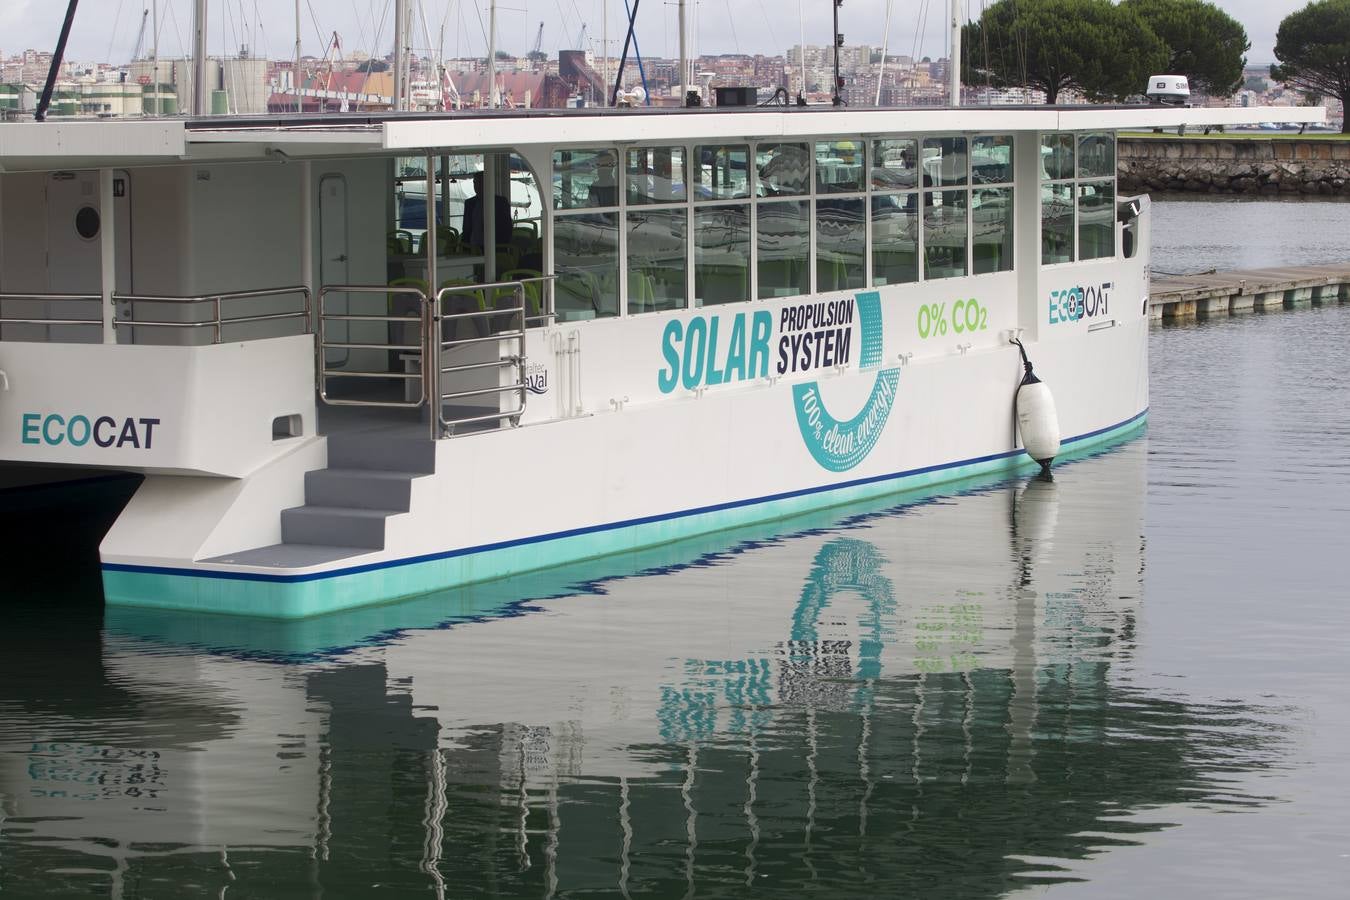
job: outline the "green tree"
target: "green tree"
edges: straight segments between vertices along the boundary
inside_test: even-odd
[[[1319,0],[1288,16],[1281,22],[1274,51],[1279,63],[1271,66],[1271,77],[1309,97],[1331,96],[1341,101],[1343,107],[1350,102],[1350,0]],[[1342,133],[1350,133],[1350,114],[1343,120]]]
[[[997,87],[1024,86],[1045,91],[1048,103],[1054,104],[1063,90],[1076,89],[1094,101],[1120,99],[1142,92],[1148,77],[1166,69],[1169,48],[1133,11],[1105,0],[1000,0],[984,10],[979,20],[963,26],[963,80],[968,84],[991,84]]]
[[[1122,5],[1136,12],[1148,27],[1163,40],[1170,52],[1170,59],[1163,73],[1187,76],[1192,88],[1214,97],[1229,97],[1242,86],[1246,52],[1250,46],[1244,27],[1217,7],[1203,0],[1124,0]]]

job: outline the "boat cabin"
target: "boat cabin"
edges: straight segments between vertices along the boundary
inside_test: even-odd
[[[587,111],[264,120],[213,119],[11,124],[0,127],[0,358],[3,458],[240,477],[325,429],[397,423],[438,439],[552,421],[858,362],[846,326],[857,292],[879,291],[889,319],[887,345],[905,359],[1055,334],[1108,321],[1116,303],[1140,304],[1141,293],[1122,298],[1112,270],[1147,246],[1146,215],[1117,213],[1114,130],[1138,119],[1199,111],[1044,109],[908,110]]]

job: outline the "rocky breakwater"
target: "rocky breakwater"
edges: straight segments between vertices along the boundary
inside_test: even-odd
[[[1214,193],[1218,194],[1350,196],[1350,140],[1306,140],[1290,137],[1268,138],[1170,138],[1162,137],[1120,138],[1118,145],[1118,182],[1122,193],[1164,191]]]

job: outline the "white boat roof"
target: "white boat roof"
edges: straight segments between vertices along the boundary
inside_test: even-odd
[[[680,109],[478,110],[449,113],[196,118],[29,122],[0,124],[0,172],[165,164],[169,161],[204,162],[256,159],[281,154],[291,158],[349,156],[441,148],[487,149],[529,146],[737,140],[910,133],[1129,130],[1160,128],[1325,123],[1326,111],[1321,107],[1194,108],[1161,106],[974,106],[907,109],[874,109],[769,107],[725,109]]]

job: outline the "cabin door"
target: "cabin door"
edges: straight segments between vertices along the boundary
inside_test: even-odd
[[[52,172],[47,183],[47,258],[48,290],[55,293],[96,294],[101,291],[101,237],[104,212],[100,208],[98,171]],[[116,291],[129,294],[132,288],[131,215],[131,180],[128,173],[119,170],[114,173],[114,219]]]
[[[319,286],[349,284],[348,207],[347,181],[341,174],[325,174],[319,180]],[[325,367],[340,367],[346,365],[350,351],[342,350],[325,350]],[[330,327],[333,331],[331,339],[341,342],[349,342],[349,322],[334,322]],[[328,313],[347,313],[346,303],[350,294],[334,294],[332,298],[341,309],[329,308]]]
[[[320,184],[320,284],[349,284],[348,209],[346,178],[342,175],[331,174],[321,177]]]

